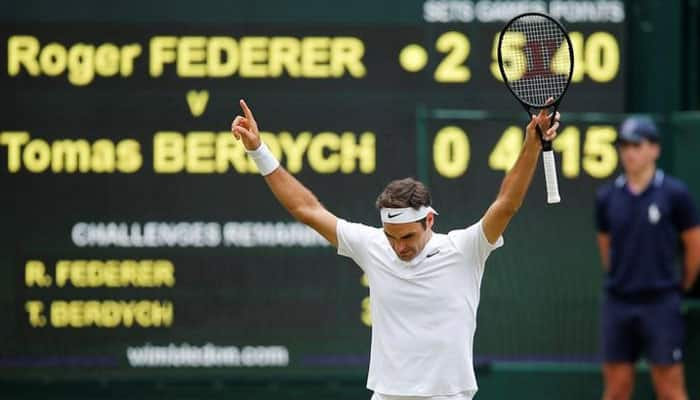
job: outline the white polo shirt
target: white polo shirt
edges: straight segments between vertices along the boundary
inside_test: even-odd
[[[338,254],[352,258],[366,274],[369,282],[372,329],[371,352],[367,388],[383,395],[394,396],[428,396],[473,395],[478,389],[473,368],[472,352],[481,282],[485,263],[491,251],[503,245],[503,237],[490,245],[483,232],[481,221],[465,229],[450,231],[447,235],[434,233],[424,249],[412,260],[407,262],[400,260],[391,247],[382,229],[340,220],[337,225]]]

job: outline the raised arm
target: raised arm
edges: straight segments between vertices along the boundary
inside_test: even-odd
[[[522,204],[526,193],[530,185],[542,147],[540,138],[535,125],[540,125],[545,140],[553,140],[556,136],[556,130],[559,125],[559,112],[555,116],[555,122],[550,128],[550,121],[543,109],[537,116],[533,116],[526,129],[525,141],[520,154],[512,169],[508,172],[503,181],[497,198],[488,209],[483,218],[483,229],[487,239],[491,243],[495,243],[502,234],[513,216],[517,213]]]
[[[236,139],[242,142],[246,150],[256,161],[261,170],[268,185],[277,199],[294,218],[314,229],[332,244],[337,247],[337,236],[336,231],[337,219],[334,215],[324,208],[315,195],[277,163],[267,147],[262,143],[254,116],[244,100],[240,100],[240,104],[245,116],[236,116],[231,126],[231,130]]]

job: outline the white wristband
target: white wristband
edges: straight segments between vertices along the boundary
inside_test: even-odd
[[[253,160],[257,166],[262,176],[268,175],[277,169],[280,165],[278,161],[263,141],[261,144],[256,150],[246,150],[246,152]]]

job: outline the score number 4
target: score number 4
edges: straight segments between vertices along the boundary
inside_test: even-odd
[[[617,136],[615,129],[611,126],[591,126],[586,130],[585,141],[581,152],[581,132],[576,126],[569,126],[562,131],[552,144],[553,149],[562,154],[561,169],[563,176],[570,178],[575,178],[579,176],[581,167],[591,177],[601,179],[610,176],[617,168],[618,156],[614,143]],[[491,169],[507,171],[513,166],[520,152],[523,139],[523,129],[517,126],[511,126],[505,130],[500,139],[490,154],[488,162]]]

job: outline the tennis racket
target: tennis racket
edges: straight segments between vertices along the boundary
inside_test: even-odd
[[[552,123],[560,103],[570,84],[574,65],[573,48],[568,34],[562,24],[546,14],[538,13],[525,13],[515,17],[507,23],[500,34],[498,44],[498,63],[504,81],[511,92],[525,109],[529,116],[537,114],[541,109],[547,109],[551,114]],[[551,142],[542,140],[546,187],[547,191],[547,202],[551,204],[560,202],[555,160]],[[542,138],[542,133],[538,125],[537,130]]]

